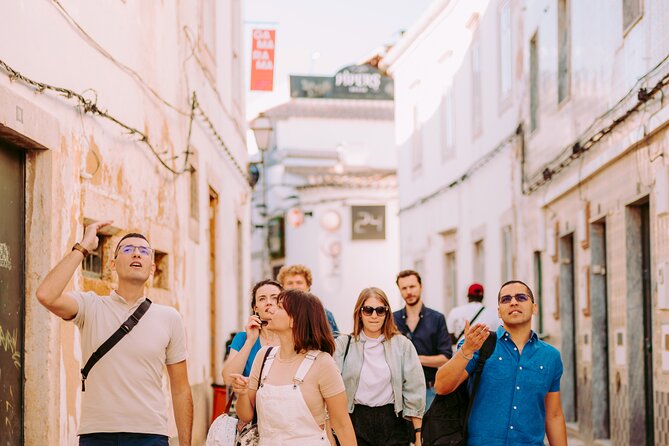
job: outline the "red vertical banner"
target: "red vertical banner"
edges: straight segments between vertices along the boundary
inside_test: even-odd
[[[274,58],[275,40],[275,30],[270,30],[254,29],[252,33],[251,81],[250,89],[253,91],[273,91]]]

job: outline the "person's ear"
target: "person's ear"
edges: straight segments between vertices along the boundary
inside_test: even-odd
[[[116,259],[114,258],[113,257],[110,261],[110,267],[111,271],[116,271]]]

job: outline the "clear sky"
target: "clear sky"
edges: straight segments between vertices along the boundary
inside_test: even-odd
[[[360,61],[384,44],[396,42],[400,32],[409,28],[427,8],[433,0],[244,0],[244,4],[245,84],[247,103],[247,116],[250,120],[261,111],[289,100],[289,74],[332,75],[341,68]],[[276,29],[274,92],[251,92],[249,87],[251,40],[251,32],[253,28]]]

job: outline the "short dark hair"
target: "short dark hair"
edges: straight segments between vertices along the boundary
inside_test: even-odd
[[[119,240],[119,241],[115,249],[114,256],[114,258],[116,258],[122,242],[126,239],[131,238],[140,238],[146,241],[150,244],[150,243],[147,238],[143,234],[139,233],[129,233],[125,235]]]
[[[402,278],[411,276],[415,276],[417,279],[419,284],[422,285],[422,281],[421,277],[417,271],[413,270],[407,269],[399,272],[396,278],[396,285],[399,286],[399,279]]]
[[[270,285],[274,286],[278,288],[280,292],[283,291],[282,285],[278,282],[272,279],[266,279],[256,283],[252,289],[251,296],[252,294],[251,306],[252,310],[255,306],[256,302],[256,294],[259,288],[266,285]]]
[[[325,310],[319,298],[312,293],[294,289],[282,291],[278,297],[278,302],[293,320],[293,326],[292,331],[295,348],[295,353],[303,353],[312,350],[318,350],[333,355],[335,348],[334,338],[326,317]]]
[[[531,289],[527,284],[522,281],[513,279],[515,280],[510,280],[502,284],[498,293],[498,303],[501,297],[501,290],[506,286],[512,284],[520,284],[524,286],[526,288],[533,303],[535,302],[535,299],[533,293]]]

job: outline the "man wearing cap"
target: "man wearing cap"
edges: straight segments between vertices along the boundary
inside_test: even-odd
[[[469,286],[467,295],[468,299],[468,303],[459,306],[452,309],[449,314],[447,320],[447,325],[449,329],[452,343],[455,345],[461,340],[464,334],[465,321],[469,321],[472,325],[477,322],[485,324],[489,330],[494,331],[499,327],[500,321],[497,314],[492,310],[484,306],[482,302],[484,297],[484,289],[482,285],[478,283],[474,283]]]

